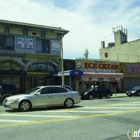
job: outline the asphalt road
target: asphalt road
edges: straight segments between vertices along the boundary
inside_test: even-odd
[[[114,96],[110,99],[103,98],[103,99],[86,100],[82,100],[80,104],[75,105],[74,108],[68,109],[62,107],[58,107],[43,109],[38,109],[28,112],[20,112],[11,110],[0,106],[0,140],[128,140],[127,132],[131,132],[132,127],[135,131],[140,129],[140,97],[128,97],[121,94]],[[140,139],[140,137],[135,138],[130,138],[135,140]]]

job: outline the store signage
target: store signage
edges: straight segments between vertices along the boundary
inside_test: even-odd
[[[123,78],[123,74],[121,73],[109,73],[111,74],[107,73],[92,73],[88,72],[90,73],[85,72],[84,73],[83,77],[85,77],[92,78],[90,77],[95,78],[93,77],[100,78]]]
[[[84,68],[88,68],[99,69],[118,69],[118,65],[114,64],[104,64],[90,63],[84,63]]]
[[[17,48],[24,49],[34,49],[34,42],[33,38],[17,37]]]
[[[121,64],[120,69],[121,72],[127,74],[132,74],[130,75],[135,74],[140,74],[140,63],[131,64],[125,63],[127,64]]]

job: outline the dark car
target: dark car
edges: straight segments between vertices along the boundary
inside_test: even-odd
[[[2,103],[4,99],[10,96],[19,94],[19,91],[14,84],[3,84],[1,85],[0,86],[0,100]]]
[[[126,95],[130,97],[133,96],[140,96],[140,86],[135,86],[133,89],[126,92]]]
[[[83,99],[87,99],[100,98],[101,99],[103,97],[110,98],[112,95],[112,93],[110,89],[106,87],[96,87],[94,88],[89,90],[81,95],[82,100]]]

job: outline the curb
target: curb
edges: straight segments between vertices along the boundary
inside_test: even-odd
[[[127,93],[115,93],[117,94],[113,93],[112,98],[116,98],[123,97],[129,97],[125,94]]]

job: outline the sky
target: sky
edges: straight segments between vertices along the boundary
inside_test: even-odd
[[[36,24],[43,25],[47,26],[60,27],[69,31],[69,33],[64,36],[63,41],[63,55],[64,59],[69,59],[84,58],[84,54],[86,49],[87,49],[89,53],[88,58],[95,59],[99,59],[99,49],[101,49],[101,41],[105,41],[105,46],[107,46],[109,42],[114,42],[114,33],[112,32],[112,28],[116,27],[121,25],[123,28],[128,30],[128,42],[140,39],[140,0],[0,0],[0,19],[21,22]]]

